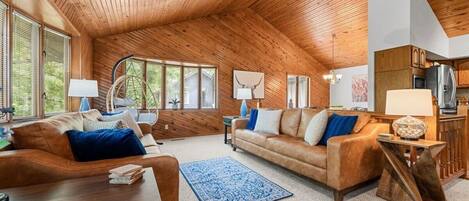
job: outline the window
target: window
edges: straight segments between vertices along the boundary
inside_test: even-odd
[[[287,104],[288,108],[304,108],[309,107],[309,77],[305,76],[289,75],[287,77]]]
[[[44,108],[45,114],[59,113],[67,111],[67,93],[66,95],[68,77],[69,59],[69,42],[70,38],[54,31],[50,30],[46,30],[44,33],[44,72]]]
[[[181,100],[181,68],[178,66],[167,65],[166,68],[166,109],[170,109],[174,107],[179,109],[180,105],[181,104],[177,103],[177,102]]]
[[[287,102],[288,108],[295,108],[296,106],[296,96],[297,98],[296,92],[297,94],[296,85],[296,76],[293,76],[289,75],[288,78],[287,83],[288,81],[287,92]]]
[[[147,108],[156,108],[158,103],[161,103],[162,99],[162,94],[163,66],[160,64],[150,62],[146,62],[146,73],[147,83],[149,86],[147,89]],[[154,96],[157,101],[155,103],[153,98],[148,98],[152,96]]]
[[[7,107],[8,105],[8,100],[7,96],[8,88],[8,81],[10,76],[7,76],[7,71],[8,73],[7,66],[7,60],[8,40],[7,35],[8,37],[8,30],[7,11],[7,7],[4,3],[0,2],[0,35],[1,33],[0,40],[0,107]],[[6,120],[5,117],[1,120]]]
[[[216,108],[216,70],[213,68],[205,68],[201,70],[203,75],[201,80],[202,82],[201,96],[202,96],[201,100],[202,104],[202,108]]]
[[[12,105],[15,109],[15,117],[30,117],[38,115],[35,107],[38,105],[38,94],[39,89],[37,84],[39,75],[38,71],[39,61],[39,25],[26,18],[19,15],[15,14],[13,18],[12,54],[11,71],[11,81],[12,87],[11,91],[12,101]]]
[[[144,106],[142,105],[143,101],[144,91],[144,86],[143,86],[141,81],[142,81],[144,74],[144,62],[136,60],[131,60],[128,62],[126,62],[126,75],[129,77],[126,81],[126,86],[131,86],[126,88],[126,97],[128,97],[135,101],[136,106],[140,108]]]
[[[68,111],[68,100],[67,93],[69,76],[70,54],[70,37],[48,28],[21,14],[15,11],[7,13],[8,7],[0,2],[0,46],[1,65],[0,72],[1,93],[0,96],[0,107],[11,107],[15,108],[15,119],[44,117],[46,115]],[[11,119],[8,115],[3,121]],[[10,19],[12,23],[8,23]]]
[[[190,108],[195,109],[193,108],[198,108],[198,101],[199,95],[198,91],[199,85],[199,68],[188,67],[184,67],[184,108]]]
[[[207,65],[169,61],[136,59],[131,59],[126,62],[126,69],[131,64],[134,66],[141,66],[140,69],[145,69],[142,71],[147,73],[135,73],[128,70],[127,73],[132,73],[133,76],[138,76],[148,84],[146,91],[147,95],[143,101],[142,109],[152,109],[156,108],[173,109],[212,109],[217,107],[216,103],[217,89],[216,85],[217,81],[216,68],[211,65]],[[135,100],[141,96],[133,95],[135,91],[127,89],[126,96]],[[158,102],[154,103],[153,98],[150,96],[152,92]],[[172,104],[174,100],[176,103]]]
[[[309,107],[309,78],[305,76],[299,76],[298,79],[298,108],[302,108]]]

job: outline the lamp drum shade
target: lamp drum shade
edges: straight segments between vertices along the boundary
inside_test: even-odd
[[[71,78],[69,87],[68,96],[73,97],[98,97],[98,90],[97,81],[95,80],[86,80],[76,79],[72,79]]]
[[[433,110],[431,90],[423,89],[404,89],[402,90],[391,90],[387,91],[386,102],[386,109],[385,114],[388,115],[405,115],[405,116],[394,121],[392,125],[393,129],[401,138],[409,140],[417,140],[426,133],[427,128],[426,124],[421,120],[411,116],[433,116]]]
[[[402,89],[398,90],[388,90],[386,96],[386,104],[385,115],[397,115],[420,116],[433,116],[433,112],[432,97],[431,90],[427,89]]]
[[[237,90],[237,94],[236,99],[241,100],[248,100],[252,99],[252,90],[249,88],[240,88]]]

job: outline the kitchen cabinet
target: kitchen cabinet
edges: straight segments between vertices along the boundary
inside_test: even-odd
[[[459,88],[469,88],[469,59],[464,59],[466,60],[459,60],[455,62],[456,67],[457,71],[457,83]]]
[[[426,68],[426,62],[427,64],[426,55],[426,51],[423,49],[419,49],[419,67],[422,68]]]
[[[424,68],[429,65],[426,59],[426,50],[414,46],[409,45],[405,46],[388,49],[375,52],[375,112],[384,112],[385,107],[386,95],[387,90],[400,89],[409,89],[413,88],[413,79],[414,75],[425,77],[425,72]],[[468,72],[468,79],[469,77],[469,70]]]
[[[402,46],[404,47],[400,47],[379,51],[375,52],[375,72],[384,72],[391,71],[408,69],[411,65],[412,59],[411,50],[411,46]]]
[[[406,69],[411,67],[418,68],[425,68],[427,62],[426,57],[426,51],[414,46],[408,45],[406,46],[398,47],[379,51],[375,52],[375,72],[383,72],[388,71],[401,70]]]
[[[412,46],[412,61],[411,66],[414,67],[419,68],[421,66],[420,63],[421,59],[420,58],[420,52],[419,48],[418,48],[414,46]]]
[[[385,112],[386,94],[388,90],[399,89],[407,89],[412,88],[412,70],[410,68],[402,70],[383,72],[379,72],[375,73],[375,108],[374,108],[376,112]]]

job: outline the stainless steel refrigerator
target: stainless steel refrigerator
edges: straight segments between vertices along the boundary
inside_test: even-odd
[[[440,112],[444,114],[451,114],[457,112],[456,93],[456,85],[455,72],[453,67],[448,65],[440,64],[442,65],[434,66],[426,70],[426,74],[425,79],[427,89],[431,89],[432,95],[436,97],[440,108]]]

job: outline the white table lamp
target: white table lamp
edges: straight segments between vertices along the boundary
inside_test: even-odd
[[[425,123],[421,120],[411,116],[433,116],[433,108],[431,90],[425,89],[403,89],[401,90],[388,90],[386,96],[386,106],[385,115],[405,115],[405,117],[398,119],[393,122],[392,126],[395,132],[399,136],[404,139],[414,140],[418,140],[421,136],[425,134],[427,127]]]
[[[76,79],[72,79],[71,78],[69,87],[68,96],[73,97],[81,97],[80,107],[79,111],[88,111],[90,108],[88,97],[98,97],[98,90],[97,81],[95,80],[86,80]]]
[[[252,90],[249,88],[240,88],[238,89],[237,90],[237,94],[236,98],[239,100],[242,100],[242,102],[240,110],[241,117],[246,117],[247,115],[247,107],[246,100],[248,100],[252,99]]]

